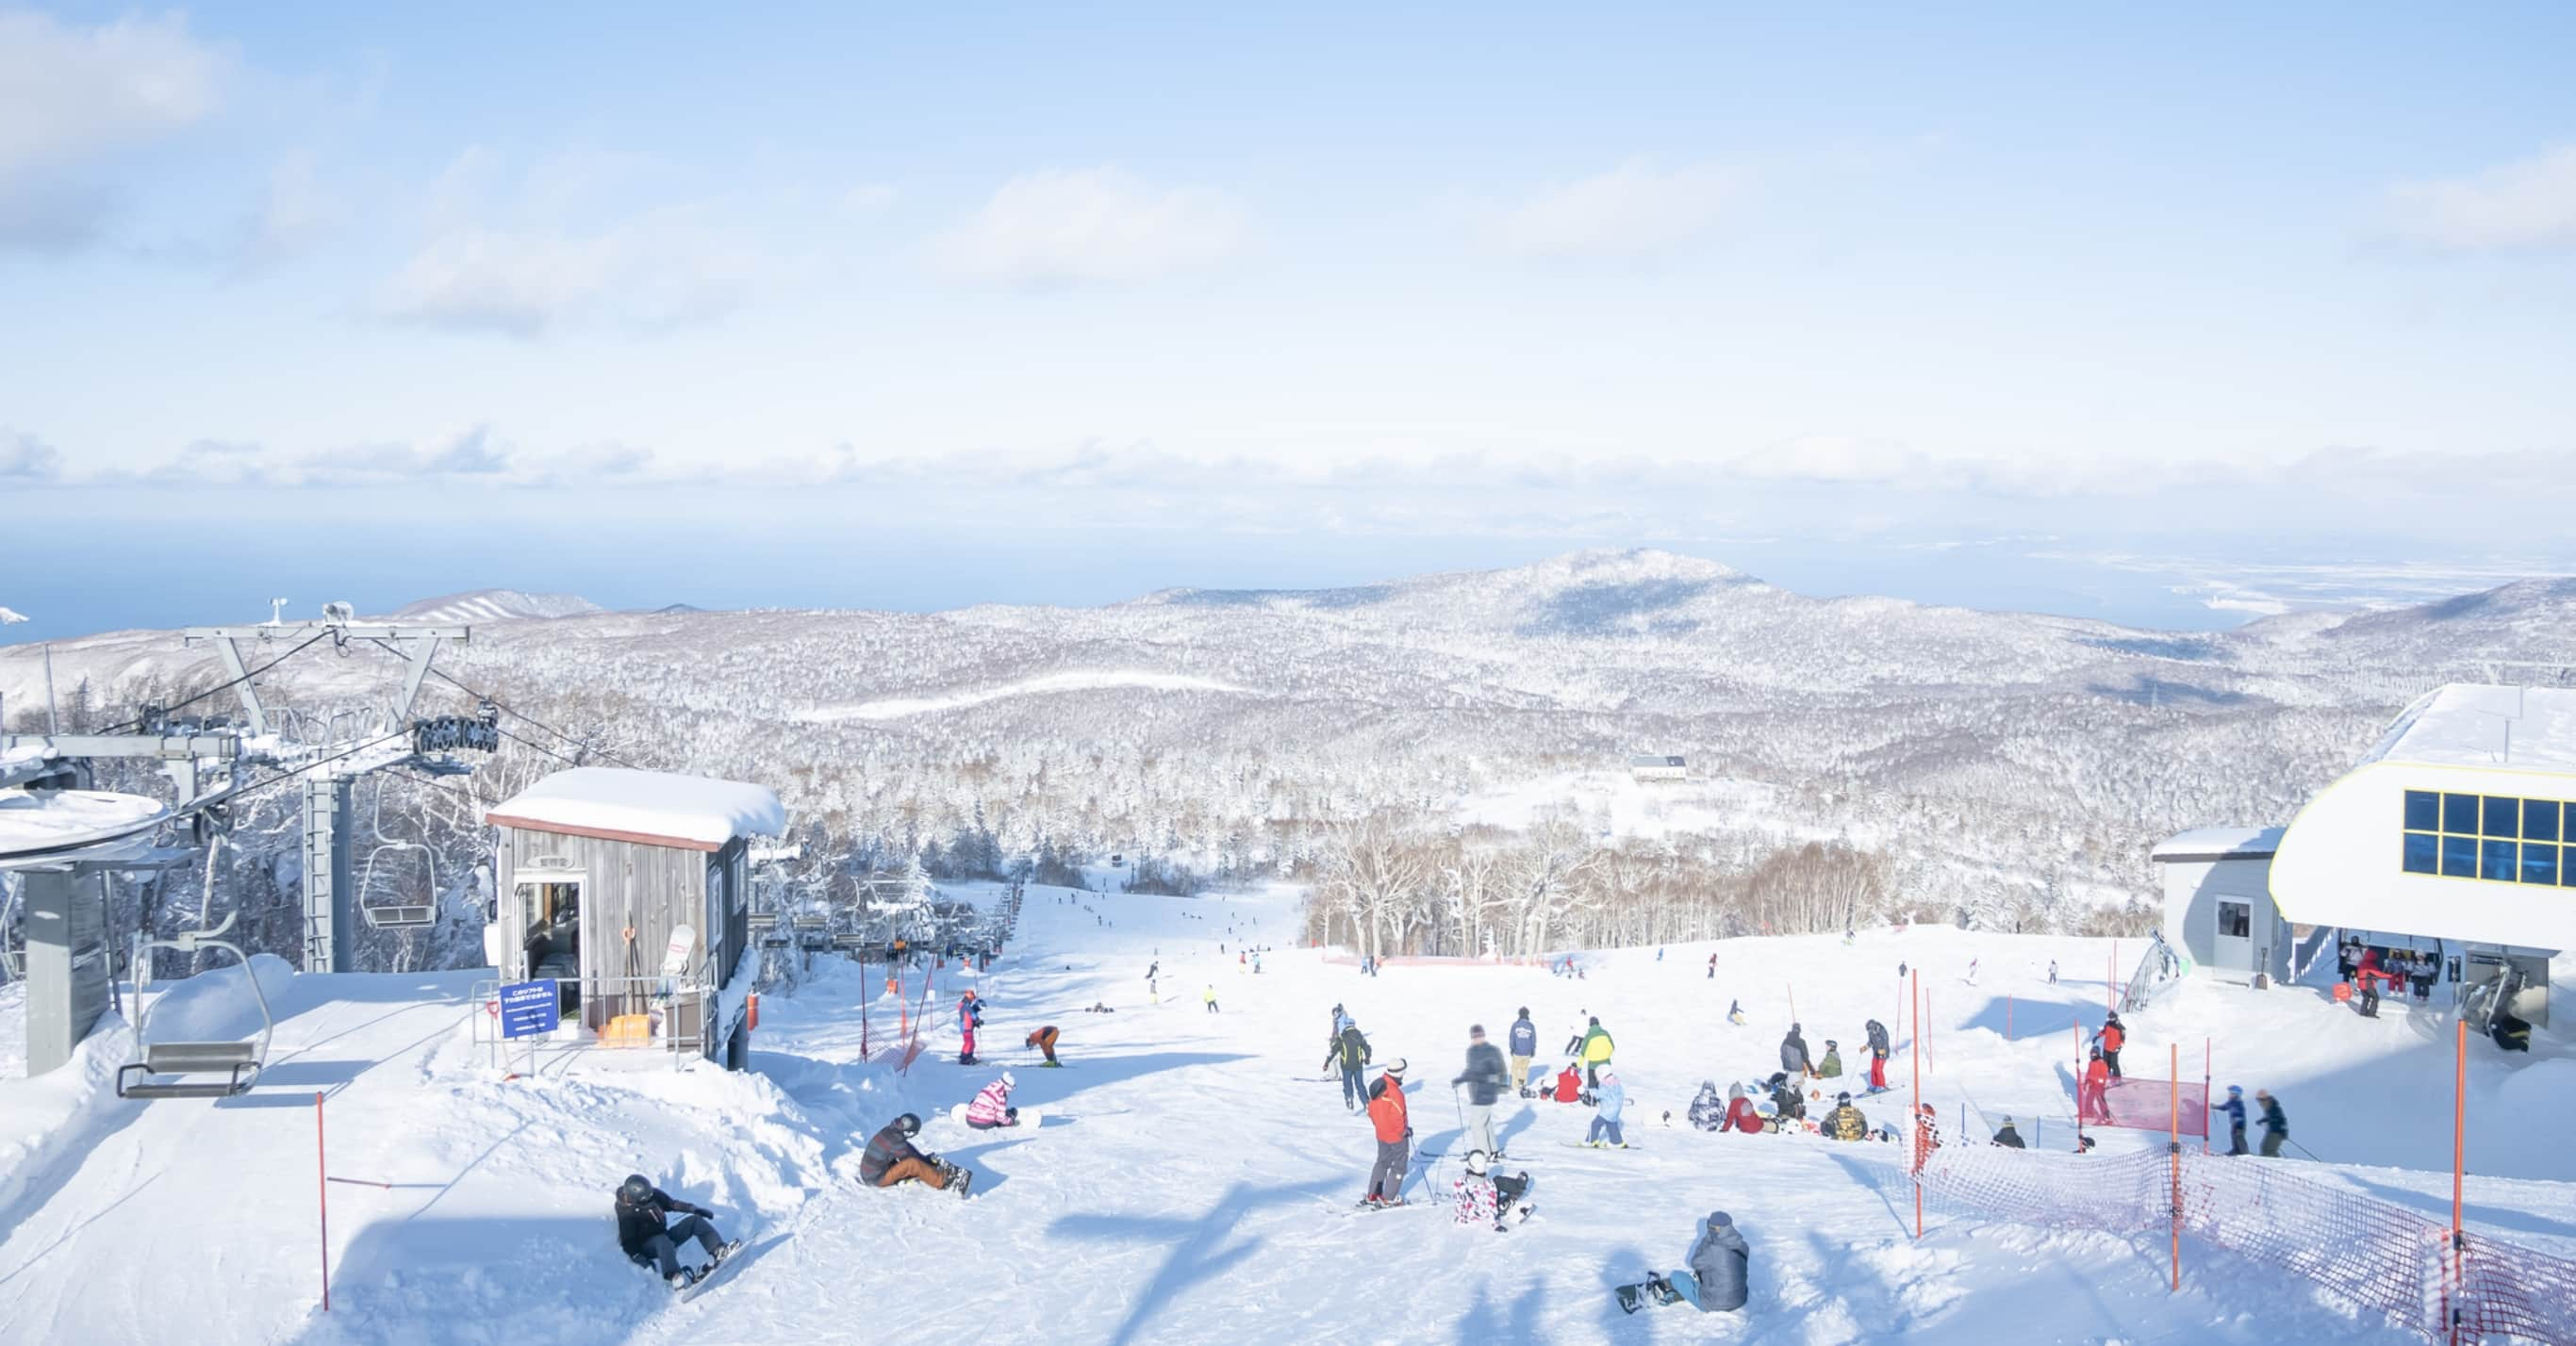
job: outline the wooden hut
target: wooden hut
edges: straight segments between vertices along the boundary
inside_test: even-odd
[[[622,768],[582,767],[553,774],[487,812],[486,821],[499,831],[495,851],[499,901],[487,934],[487,951],[506,982],[552,977],[560,981],[566,1020],[591,1032],[699,1051],[738,1069],[745,1055],[750,838],[783,835],[786,817],[776,794],[760,785]]]

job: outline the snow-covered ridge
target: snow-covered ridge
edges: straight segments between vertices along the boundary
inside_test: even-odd
[[[1253,689],[1194,675],[1138,670],[1101,671],[1076,671],[1046,675],[1013,683],[921,698],[887,698],[848,706],[820,707],[798,713],[794,718],[808,723],[827,723],[848,720],[885,720],[970,707],[1010,697],[1076,691],[1131,689],[1167,691],[1200,691],[1257,696]]]
[[[416,621],[464,623],[530,619],[548,619],[596,614],[606,610],[576,595],[556,593],[529,593],[507,589],[483,589],[421,600],[396,609],[390,616]]]

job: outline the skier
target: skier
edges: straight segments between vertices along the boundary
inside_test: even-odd
[[[1713,980],[1717,964],[1717,954],[1713,952],[1709,957],[1707,968],[1707,979]]]
[[[1518,1016],[1508,1031],[1510,1081],[1522,1098],[1534,1096],[1530,1081],[1535,1048],[1535,1027],[1527,1006],[1519,1007]]]
[[[2097,1047],[2092,1050],[2079,1096],[2079,1116],[2109,1124],[2113,1119],[2107,1104],[2107,1089],[2112,1078],[2101,1049]]]
[[[1827,1113],[1822,1123],[1822,1132],[1828,1139],[1846,1141],[1865,1140],[1870,1129],[1864,1114],[1851,1103],[1851,1096],[1847,1091],[1838,1094],[1836,1107]]]
[[[1839,1053],[1838,1044],[1835,1040],[1827,1039],[1827,1051],[1814,1072],[1817,1078],[1839,1078],[1843,1073],[1843,1066]]]
[[[1403,1081],[1406,1062],[1400,1058],[1388,1066],[1381,1077],[1372,1087],[1368,1112],[1378,1144],[1367,1194],[1362,1204],[1371,1208],[1403,1204],[1401,1193],[1408,1164],[1411,1132]]]
[[[1794,1022],[1783,1041],[1780,1051],[1781,1066],[1783,1071],[1803,1078],[1813,1073],[1810,1063],[1808,1046],[1803,1038],[1800,1025]]]
[[[1353,1022],[1342,1004],[1338,1003],[1332,1007],[1332,1024],[1331,1033],[1337,1037],[1343,1028]]]
[[[958,1008],[958,1013],[961,1024],[973,1027],[981,1027],[983,1020],[983,1008],[976,991],[970,988],[965,991],[961,997]]]
[[[1456,1224],[1480,1223],[1490,1218],[1495,1232],[1508,1232],[1505,1218],[1516,1210],[1524,1223],[1535,1210],[1525,1199],[1532,1183],[1526,1170],[1515,1175],[1489,1175],[1491,1159],[1483,1150],[1470,1150],[1464,1157],[1464,1173],[1453,1182],[1453,1203]]]
[[[1972,958],[1966,978],[1967,983],[1973,986],[1976,982],[1979,969],[1979,959]]]
[[[1730,1099],[1724,1125],[1719,1129],[1757,1136],[1767,1130],[1764,1121],[1742,1084],[1732,1084],[1729,1091]]]
[[[966,1120],[968,1127],[981,1130],[1018,1125],[1018,1109],[1009,1105],[1009,1097],[1016,1085],[1014,1072],[1006,1070],[982,1089],[968,1106]]]
[[[1791,1130],[1791,1121],[1803,1120],[1806,1113],[1804,1096],[1800,1085],[1792,1080],[1787,1072],[1777,1072],[1769,1081],[1775,1112],[1781,1131]]]
[[[2052,986],[2058,982],[2058,965],[2055,959],[2049,960],[2047,980]]]
[[[723,1242],[711,1222],[713,1211],[671,1197],[640,1174],[631,1174],[617,1189],[614,1204],[619,1244],[626,1256],[639,1266],[654,1266],[674,1291],[683,1290],[710,1273],[741,1244]],[[693,1237],[710,1260],[701,1268],[682,1267],[677,1260],[676,1249]],[[685,1217],[675,1225],[666,1225],[667,1216],[676,1213]]]
[[[1747,1020],[1738,1000],[1731,1000],[1727,1018],[1728,1022],[1736,1026],[1744,1026]]]
[[[1667,1277],[1650,1279],[1646,1286],[1660,1302],[1684,1301],[1703,1312],[1723,1312],[1744,1308],[1748,1298],[1749,1247],[1725,1211],[1712,1211],[1706,1218],[1702,1233],[1688,1254],[1689,1270],[1676,1270]]]
[[[1494,1104],[1507,1084],[1506,1068],[1501,1051],[1488,1043],[1482,1025],[1471,1026],[1464,1071],[1453,1080],[1453,1088],[1464,1084],[1468,1089],[1462,1144],[1499,1158],[1502,1150],[1494,1138],[1492,1115]]]
[[[1601,1027],[1598,1017],[1589,1017],[1589,1028],[1582,1038],[1580,1055],[1585,1066],[1587,1084],[1599,1088],[1599,1072],[1611,1062],[1614,1046],[1610,1035]]]
[[[1625,1147],[1620,1120],[1625,1100],[1625,1092],[1614,1071],[1604,1071],[1596,1105],[1596,1115],[1591,1124],[1586,1143],[1597,1148]],[[1602,1141],[1606,1135],[1608,1144]]]
[[[1373,1057],[1371,1047],[1352,1019],[1340,1014],[1337,1006],[1336,1017],[1342,1028],[1329,1041],[1325,1068],[1328,1072],[1338,1067],[1344,1090],[1346,1109],[1356,1111],[1363,1105],[1364,1081],[1363,1070]]]
[[[906,1112],[875,1134],[864,1149],[861,1164],[861,1178],[873,1187],[888,1188],[913,1180],[933,1189],[944,1190],[953,1186],[962,1198],[971,1184],[972,1173],[916,1149],[910,1141],[921,1128],[918,1116]]]
[[[2013,1117],[2006,1115],[1992,1139],[1992,1145],[2020,1150],[2026,1148],[2023,1138],[2019,1135]]]
[[[1578,1014],[1588,1019],[1587,1025],[1578,1025],[1570,1035],[1566,1045],[1561,1049],[1564,1054],[1579,1061],[1582,1046],[1590,1027],[1597,1026],[1599,1020],[1588,1015],[1588,1010],[1579,1010]]]
[[[2094,1036],[2098,1041],[2111,1078],[2115,1080],[2123,1079],[2119,1058],[2119,1053],[2125,1042],[2125,1030],[2116,1013],[2109,1013],[2103,1028]]]
[[[1727,1108],[1727,1100],[1720,1097],[1713,1081],[1704,1081],[1688,1110],[1687,1117],[1693,1127],[1705,1131],[1717,1131],[1723,1129]]]
[[[1213,1014],[1219,1012],[1216,994],[1212,983],[1208,983],[1203,994],[1203,1002],[1207,1013]]]
[[[2229,1085],[2226,1102],[2215,1106],[2212,1110],[2224,1112],[2229,1119],[2231,1144],[2227,1154],[2231,1156],[2243,1156],[2250,1153],[2246,1142],[2247,1112],[2240,1085]]]
[[[2265,1132],[2259,1150],[2263,1157],[2280,1157],[2281,1149],[2288,1138],[2286,1116],[2277,1099],[2264,1090],[2258,1088],[2255,1097],[2260,1108],[2260,1117]]]
[[[1040,1064],[1045,1067],[1061,1067],[1055,1055],[1055,1047],[1059,1039],[1059,1032],[1055,1025],[1044,1025],[1028,1035],[1023,1046],[1038,1048],[1045,1058]]]
[[[1889,1034],[1879,1021],[1873,1019],[1866,1022],[1865,1030],[1871,1054],[1870,1069],[1870,1092],[1875,1093],[1889,1089],[1885,1076],[1886,1064],[1890,1055]]]

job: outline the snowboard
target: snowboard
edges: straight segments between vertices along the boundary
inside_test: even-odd
[[[735,1254],[743,1248],[745,1240],[737,1239],[727,1244],[717,1252],[709,1265],[701,1269],[690,1284],[673,1292],[678,1302],[687,1302],[724,1275],[727,1267],[731,1266]]]
[[[988,1128],[968,1128],[979,1131],[1006,1131],[1022,1129],[1033,1129],[1041,1125],[1043,1114],[1041,1109],[1032,1107],[1020,1107],[1018,1111],[1018,1121],[1016,1126],[1004,1126]],[[948,1114],[950,1120],[961,1126],[967,1126],[968,1104],[953,1105]]]
[[[1649,1303],[1659,1306],[1679,1302],[1680,1297],[1656,1280],[1617,1287],[1614,1293],[1622,1312],[1632,1314]]]

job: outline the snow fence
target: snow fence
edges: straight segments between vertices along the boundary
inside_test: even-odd
[[[2334,1295],[2435,1341],[2452,1341],[2449,1317],[2456,1312],[2460,1341],[2524,1341],[2576,1346],[2576,1263],[2478,1233],[2464,1231],[2456,1269],[2448,1252],[2450,1229],[2408,1208],[2305,1178],[2281,1161],[2194,1154],[2077,1155],[1953,1144],[1933,1150],[1917,1177],[1926,1200],[1936,1207],[2042,1227],[2132,1235],[2180,1231],[2210,1245],[2309,1279]]]

